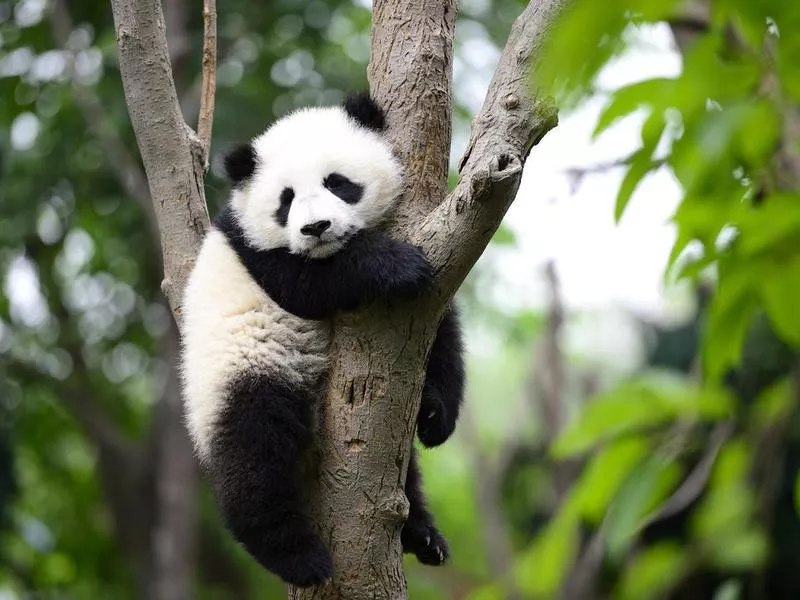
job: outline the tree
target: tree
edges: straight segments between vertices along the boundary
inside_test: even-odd
[[[447,168],[450,137],[452,40],[456,5],[450,1],[419,3],[375,1],[370,69],[371,92],[388,111],[389,133],[407,169],[407,184],[401,208],[389,228],[393,234],[423,247],[437,273],[435,291],[427,297],[398,308],[374,307],[336,319],[319,484],[325,477],[324,493],[317,493],[316,516],[334,551],[335,574],[332,584],[315,591],[292,590],[290,597],[405,598],[399,534],[407,509],[402,490],[426,357],[442,311],[492,236],[516,192],[528,150],[557,122],[554,106],[528,89],[530,66],[563,2],[556,0],[533,1],[515,23],[481,111],[475,120],[470,145],[460,163],[460,180],[453,191],[447,195]],[[112,0],[120,67],[132,122],[145,167],[162,242],[165,273],[163,289],[179,322],[182,289],[208,222],[202,183],[208,154],[208,140],[201,140],[184,122],[174,84],[161,4],[136,0]],[[204,9],[211,22],[215,5],[207,0]],[[204,76],[213,77],[211,65],[205,62]],[[211,27],[205,41],[213,42]]]

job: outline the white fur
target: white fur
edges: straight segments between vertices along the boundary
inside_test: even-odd
[[[297,384],[317,380],[327,368],[330,332],[328,323],[300,319],[280,309],[251,278],[222,233],[213,229],[206,237],[189,280],[184,298],[183,371],[188,428],[201,459],[205,459],[216,416],[221,409],[226,387],[241,373],[246,371],[281,377]]]
[[[292,252],[306,254],[316,258],[335,253],[352,232],[376,225],[391,207],[400,191],[402,171],[388,144],[381,135],[357,125],[340,107],[301,109],[279,120],[253,141],[258,161],[255,174],[243,187],[232,194],[232,204],[250,244],[262,249],[288,246]],[[364,186],[364,197],[355,205],[346,204],[323,186],[323,179],[335,171]],[[288,187],[295,191],[286,227],[279,226],[274,217],[282,190]],[[304,235],[299,231],[303,226],[321,220],[331,220],[332,226],[318,239]]]
[[[401,186],[401,170],[388,144],[380,135],[357,126],[340,108],[316,108],[297,111],[273,125],[253,142],[259,160],[256,172],[241,190],[235,190],[230,201],[250,244],[265,250],[289,245],[292,251],[318,257],[337,252],[350,233],[375,225],[394,204]],[[224,407],[227,386],[243,373],[271,375],[308,386],[318,384],[328,365],[330,326],[325,322],[304,320],[286,312],[273,302],[251,277],[222,232],[212,229],[207,235],[190,276],[183,303],[183,373],[188,428],[201,461],[209,459],[209,443],[217,416]],[[321,181],[332,172],[339,173],[364,186],[364,196],[357,204],[348,205],[324,188]],[[294,188],[295,195],[285,228],[277,224],[275,216],[281,191],[286,187]],[[328,219],[333,225],[316,241],[298,233],[302,225]]]

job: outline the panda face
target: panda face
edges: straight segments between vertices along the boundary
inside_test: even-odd
[[[292,252],[314,258],[330,256],[342,248],[349,238],[362,229],[375,226],[394,205],[401,188],[401,168],[388,143],[373,122],[363,120],[361,113],[354,116],[346,103],[344,107],[302,109],[278,121],[250,144],[238,148],[226,157],[226,170],[234,186],[231,202],[238,221],[251,245],[264,250],[286,247]]]

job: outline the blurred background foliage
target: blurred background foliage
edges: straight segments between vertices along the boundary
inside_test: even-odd
[[[641,116],[640,146],[616,165],[624,170],[614,216],[621,218],[639,183],[663,168],[675,175],[683,194],[673,219],[676,234],[664,281],[693,290],[691,315],[680,324],[631,315],[643,353],[630,368],[589,359],[564,341],[587,317],[570,308],[553,264],[542,269],[543,303],[511,307],[493,295],[504,250],[517,246],[525,225],[506,223],[460,292],[470,340],[468,405],[456,436],[443,449],[423,454],[428,496],[453,552],[449,566],[435,570],[407,560],[410,598],[487,600],[533,598],[800,599],[798,363],[800,287],[800,3],[777,0],[725,0],[686,3],[669,0],[573,0],[543,55],[534,84],[557,97],[567,114],[600,95],[606,104],[594,127],[597,136],[631,114]],[[0,583],[0,597],[127,598],[282,598],[284,586],[257,568],[224,534],[183,438],[174,370],[177,339],[159,290],[161,267],[148,196],[120,85],[110,7],[100,0],[0,0]],[[272,119],[300,105],[337,102],[346,91],[364,88],[371,12],[365,1],[228,1],[218,7],[220,56],[212,165],[205,189],[212,215],[228,193],[219,171],[219,151],[258,132]],[[462,0],[456,34],[454,163],[509,27],[526,3],[516,0]],[[599,75],[630,47],[640,29],[666,22],[683,61],[679,74],[599,90]],[[187,0],[164,0],[172,64],[185,116],[193,124],[198,109],[201,11]]]

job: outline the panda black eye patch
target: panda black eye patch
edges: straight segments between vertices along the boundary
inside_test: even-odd
[[[288,216],[292,201],[294,198],[294,191],[292,188],[288,187],[283,189],[280,195],[280,205],[274,214],[276,221],[280,226],[285,227],[288,220]]]
[[[323,181],[323,186],[332,193],[348,204],[355,204],[359,202],[363,195],[364,187],[361,185],[352,181],[343,175],[334,172],[326,176]]]

